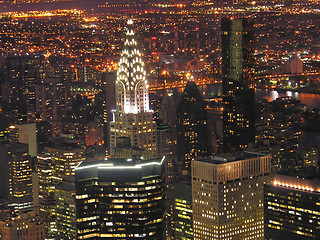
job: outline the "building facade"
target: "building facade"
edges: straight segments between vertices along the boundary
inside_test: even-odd
[[[11,143],[9,144],[5,144],[0,146],[0,178],[1,182],[0,193],[1,193],[0,197],[6,200],[16,211],[25,210],[31,210],[33,206],[32,181],[32,174],[31,157],[28,153],[28,145],[21,143]]]
[[[235,240],[264,239],[263,208],[263,184],[270,181],[271,161],[271,156],[245,152],[237,152],[239,153],[217,155],[211,158],[192,161],[192,196],[193,224],[194,240],[201,240],[208,239],[213,240],[226,240],[231,239]]]
[[[221,22],[222,54],[222,72],[223,94],[224,109],[223,112],[223,150],[226,152],[235,151],[239,151],[248,145],[249,142],[254,142],[255,138],[254,129],[255,116],[254,69],[253,27],[253,20],[248,18],[240,19],[232,19],[223,18]]]
[[[37,184],[39,195],[35,197],[37,204],[38,202],[39,213],[46,223],[48,236],[52,238],[57,237],[57,234],[61,234],[61,232],[66,231],[65,228],[70,228],[68,234],[72,235],[72,231],[74,231],[71,218],[75,216],[74,209],[72,211],[72,206],[74,206],[74,201],[72,201],[72,194],[75,194],[75,189],[69,191],[70,196],[62,201],[58,198],[67,194],[57,186],[66,186],[61,183],[73,182],[70,178],[74,177],[76,165],[85,160],[85,150],[83,141],[73,139],[65,137],[61,137],[59,138],[55,138],[51,140],[46,148],[44,154],[39,154],[37,158],[36,168],[37,180]],[[69,215],[70,219],[66,219]]]
[[[147,78],[145,64],[142,55],[135,37],[133,26],[133,21],[129,18],[127,26],[126,38],[124,44],[119,63],[115,87],[116,105],[116,109],[113,113],[113,120],[110,124],[110,151],[112,156],[117,143],[117,137],[129,137],[132,145],[145,149],[151,152],[151,157],[153,158],[157,156],[156,145],[156,124],[153,120],[153,112],[149,108],[149,95]]]
[[[45,225],[35,213],[34,211],[30,211],[25,213],[19,213],[19,215],[14,215],[4,212],[0,212],[0,239],[3,240],[46,240],[46,229]]]
[[[182,240],[193,240],[193,230],[192,207],[192,188],[190,183],[183,182],[179,182],[174,185],[174,190],[173,197],[174,195],[173,214],[173,235],[173,239]]]
[[[59,184],[55,188],[55,196],[56,206],[55,213],[57,234],[57,239],[61,239],[70,240],[76,239],[76,216],[75,193],[75,187],[74,178],[70,181],[66,181],[66,180]]]
[[[177,157],[176,172],[180,177],[190,181],[191,171],[191,161],[197,158],[207,156],[209,151],[208,137],[207,118],[206,106],[198,89],[194,82],[188,82],[182,96],[177,112]]]
[[[109,158],[111,159],[88,163],[82,162],[76,169],[76,200],[77,222],[77,233],[78,239],[159,239],[163,239],[164,227],[163,229],[165,210],[165,182],[164,173],[165,165],[164,158],[148,160]]]
[[[301,240],[318,239],[320,235],[320,182],[319,178],[308,178],[276,174],[275,178],[273,182],[265,185],[264,194],[265,204],[264,202],[265,216],[265,235],[266,239],[284,239]]]

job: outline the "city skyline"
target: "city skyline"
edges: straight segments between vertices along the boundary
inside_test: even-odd
[[[108,2],[83,0],[79,2],[71,1],[0,1],[0,161],[2,185],[0,189],[0,238],[5,240],[126,239],[174,240],[203,239],[229,240],[316,239],[320,222],[319,197],[320,175],[319,171],[320,127],[320,17],[319,3],[314,1],[283,2],[279,1],[138,1]]]

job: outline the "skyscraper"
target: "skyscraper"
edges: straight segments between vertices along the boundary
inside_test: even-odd
[[[173,239],[178,239],[189,240],[193,239],[193,231],[192,208],[192,189],[191,185],[184,182],[179,182],[174,185],[174,200],[172,216],[173,222],[172,220],[173,228]]]
[[[263,207],[263,187],[265,183],[270,181],[271,161],[271,156],[247,152],[237,152],[237,153],[217,155],[211,158],[192,161],[192,198],[193,202],[192,206],[193,214],[193,239],[198,240],[203,240],[207,239],[214,240],[226,240],[231,239],[235,240],[254,239],[264,240]]]
[[[69,226],[62,226],[66,216],[72,214],[72,196],[68,199],[64,199],[65,202],[59,200],[59,196],[64,194],[60,188],[63,181],[66,184],[66,178],[69,178],[75,175],[75,168],[80,162],[85,160],[85,151],[83,141],[62,137],[59,138],[55,138],[51,140],[45,150],[45,153],[38,155],[36,166],[38,181],[39,194],[37,202],[39,206],[39,212],[46,224],[49,237],[56,237],[56,234],[61,234],[61,228],[67,227]],[[57,219],[59,219],[60,228],[57,233]],[[69,190],[70,195],[75,194],[75,190]],[[64,217],[59,212],[59,211],[64,212]],[[72,234],[72,229],[70,229],[68,233]],[[72,227],[72,222],[69,222],[70,226]],[[63,209],[65,207],[69,211]],[[66,237],[66,239],[70,236]]]
[[[254,73],[254,59],[253,36],[253,20],[248,18],[238,19],[232,19],[223,18],[221,22],[222,54],[222,70],[223,92],[224,111],[223,112],[223,147],[225,152],[240,150],[247,146],[249,142],[253,142],[255,138],[254,130],[255,112]]]
[[[165,210],[164,198],[165,180],[164,175],[165,165],[164,157],[150,160],[143,160],[140,158],[127,159],[117,158],[112,158],[96,162],[82,162],[76,169],[76,194],[77,228],[78,239],[145,239],[160,240],[164,239],[163,232],[163,225]]]
[[[120,59],[118,69],[116,81],[116,109],[113,115],[113,120],[110,125],[110,150],[112,156],[117,143],[117,138],[122,137],[129,137],[132,145],[147,150],[151,152],[151,157],[156,157],[157,153],[156,148],[156,124],[153,120],[153,113],[149,108],[149,100],[148,83],[146,77],[145,64],[141,52],[138,47],[138,44],[135,38],[132,19],[129,19],[127,25],[126,37]]]
[[[56,204],[55,208],[56,224],[57,234],[56,232],[57,239],[76,239],[76,217],[75,194],[75,187],[74,178],[70,178],[72,179],[65,180],[61,183],[55,187],[55,196]]]
[[[178,174],[181,179],[185,179],[190,182],[191,168],[191,161],[199,157],[203,157],[207,155],[209,151],[208,134],[207,121],[206,106],[198,89],[194,82],[188,82],[184,91],[182,95],[180,103],[178,107],[177,116],[177,153],[178,157],[176,169],[176,174]]]
[[[320,233],[319,223],[320,215],[320,180],[318,176],[309,176],[304,173],[299,176],[296,174],[289,175],[281,174],[276,174],[273,183],[265,184],[264,193],[265,202],[264,206],[265,212],[264,211],[265,217],[264,221],[265,225],[265,235],[266,239],[285,239],[300,240],[319,239]]]
[[[16,211],[21,210],[29,210],[33,207],[32,188],[31,156],[28,153],[28,145],[21,143],[13,143],[9,144],[4,144],[0,146],[0,179],[1,183],[0,190],[0,198],[6,199],[8,201],[9,205],[13,207]]]

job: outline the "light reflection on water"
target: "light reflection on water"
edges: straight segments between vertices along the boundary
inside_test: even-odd
[[[280,97],[289,96],[301,101],[301,103],[307,105],[307,107],[311,109],[316,108],[320,108],[320,94],[302,93],[295,92],[289,91],[284,92],[280,91],[279,92],[275,90],[263,90],[257,89],[256,92],[257,97],[266,99],[269,101],[273,101],[276,99]]]

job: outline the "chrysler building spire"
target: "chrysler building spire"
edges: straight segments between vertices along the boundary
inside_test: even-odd
[[[156,132],[156,124],[153,118],[153,111],[149,109],[149,97],[148,86],[146,76],[145,64],[142,57],[142,55],[135,37],[132,18],[129,18],[126,31],[126,36],[118,67],[115,92],[116,96],[116,109],[113,113],[113,120],[110,124],[110,156],[118,156],[132,152],[123,149],[123,139],[128,139],[133,150],[132,154],[137,155],[144,152],[145,158],[151,159],[157,157]],[[137,149],[143,150],[139,152]]]
[[[126,33],[126,37],[120,59],[118,67],[116,83],[116,107],[118,111],[125,113],[133,113],[135,114],[143,112],[149,112],[149,102],[148,87],[146,77],[145,64],[142,58],[141,52],[135,39],[135,34],[133,28],[133,22],[130,18],[127,23],[128,25]]]

